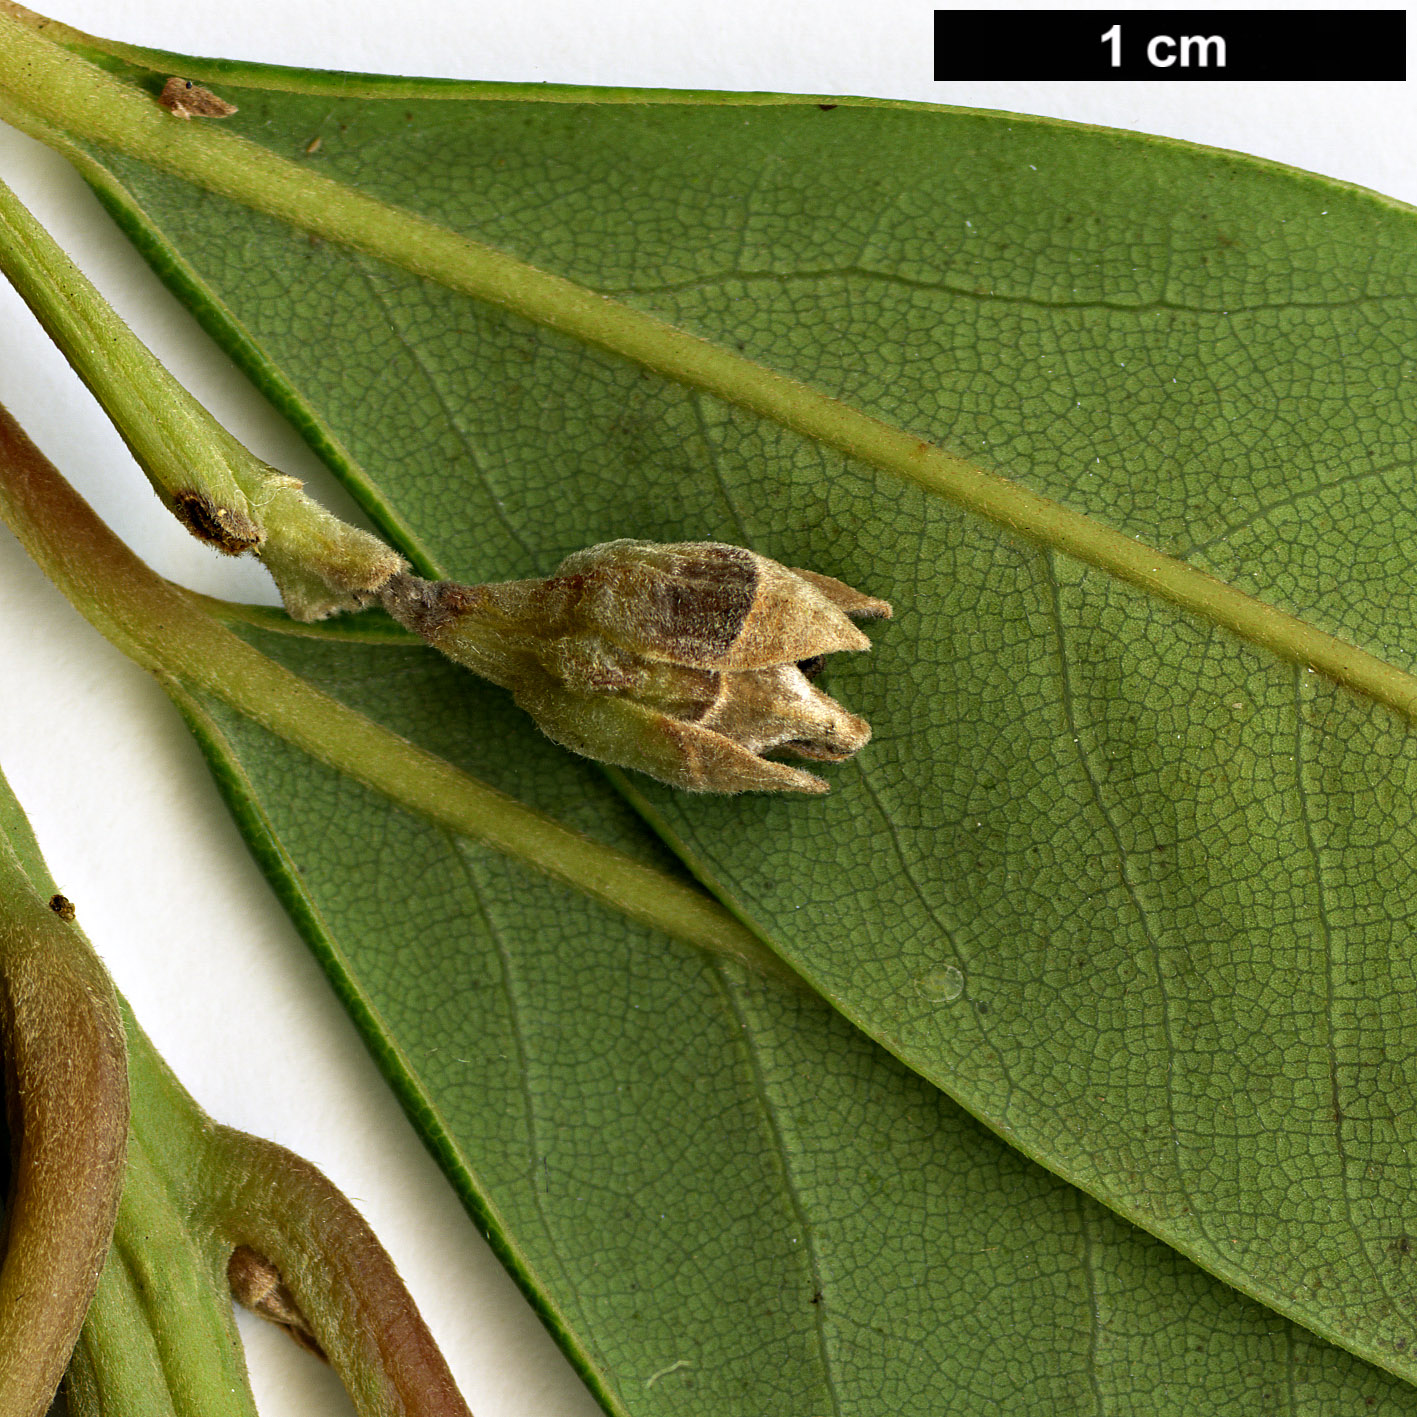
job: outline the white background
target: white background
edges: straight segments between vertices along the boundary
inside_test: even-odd
[[[0,528],[0,761],[29,812],[55,875],[158,1047],[202,1104],[221,1120],[274,1138],[313,1159],[360,1204],[400,1266],[478,1417],[590,1417],[599,1411],[466,1220],[393,1101],[223,811],[202,761],[160,691],[84,624]],[[538,0],[468,7],[435,0],[222,0],[53,0],[53,17],[100,35],[185,52],[329,68],[490,79],[864,94],[1009,109],[1155,132],[1265,155],[1417,201],[1417,107],[1407,84],[932,83],[930,3],[757,0]],[[158,505],[101,414],[8,287],[0,292],[0,398],[119,533],[162,573],[203,590],[240,599],[275,599],[259,568],[223,561],[187,537]],[[0,128],[0,170],[158,355],[249,445],[349,513],[311,458],[151,276],[62,161],[20,136]],[[351,1411],[333,1377],[272,1329],[245,1324],[258,1401],[266,1417]]]

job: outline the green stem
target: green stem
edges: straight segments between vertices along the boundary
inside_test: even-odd
[[[227,554],[255,551],[275,577],[291,614],[313,620],[337,610],[355,608],[404,566],[403,559],[376,538],[337,519],[302,493],[298,482],[271,469],[241,444],[169,373],[5,185],[0,182],[0,267],[102,406],[165,503],[193,534]]]
[[[19,1151],[0,1289],[0,1415],[34,1417],[45,1411],[73,1350],[65,1393],[77,1417],[256,1417],[227,1287],[234,1253],[254,1260],[246,1245],[275,1261],[274,1280],[295,1292],[294,1318],[303,1329],[308,1321],[364,1417],[469,1417],[449,1371],[383,1248],[347,1199],[316,1169],[284,1149],[211,1122],[172,1074],[109,984],[87,941],[42,898],[54,885],[18,803],[0,774],[0,1017],[7,1067],[17,1076],[8,1117]],[[122,1107],[114,1111],[82,1018],[64,1007],[66,993],[94,991],[96,978],[104,987],[98,1019],[118,1041],[106,1064],[121,1080]],[[20,965],[32,954],[51,965],[26,986]],[[60,1020],[52,1039],[25,1024],[34,1015]],[[13,1008],[17,992],[31,998]]]
[[[277,1145],[211,1122],[168,1068],[125,1007],[135,1108],[132,1149],[142,1201],[135,1201],[130,1235],[135,1243],[122,1254],[150,1308],[168,1307],[168,1267],[192,1290],[178,1311],[206,1321],[200,1343],[187,1331],[191,1324],[151,1323],[163,1369],[171,1376],[198,1371],[210,1391],[199,1394],[176,1382],[181,1413],[245,1414],[246,1408],[223,1394],[238,1378],[212,1359],[211,1348],[233,1344],[207,1294],[226,1291],[231,1253],[244,1245],[272,1263],[363,1417],[468,1417],[447,1366],[374,1232],[339,1190],[310,1163]],[[130,1237],[121,1217],[116,1247]]]
[[[118,429],[164,502],[203,538],[229,553],[254,548],[263,538],[250,494],[270,471],[222,427],[192,395],[167,372],[8,188],[0,181],[0,267]]]
[[[358,192],[209,124],[175,121],[144,91],[109,75],[0,12],[0,113],[52,142],[54,129],[108,146],[317,236],[351,247],[642,365],[673,381],[699,389],[938,495],[1022,537],[1061,552],[1195,614],[1254,644],[1365,694],[1409,717],[1417,718],[1417,679],[1376,657],[1122,533],[727,349],[685,333],[654,317]]]
[[[195,1341],[201,1328],[176,1292],[183,1288],[180,1273],[165,1267],[157,1290],[140,1289],[129,1261],[136,1243],[146,1237],[132,1227],[142,1223],[145,1206],[129,1201],[129,1194],[147,1180],[136,1174],[130,1177],[113,1242],[95,1296],[63,1382],[70,1417],[221,1417],[257,1417],[244,1371],[227,1382],[222,1400],[209,1408],[184,1401],[190,1388],[208,1389],[208,1383],[191,1381],[191,1372],[169,1374],[159,1344],[159,1332],[189,1333]],[[188,1369],[238,1354],[229,1343],[200,1355]],[[159,1249],[168,1267],[175,1257],[159,1240]]]
[[[103,1417],[147,1417],[165,1407],[176,1417],[256,1417],[218,1249],[173,1194],[166,1171],[183,1152],[184,1139],[150,1135],[154,1129],[144,1121],[138,1069],[134,1071],[134,1128],[128,1144],[128,1172],[111,1250],[80,1343],[82,1362],[78,1386],[82,1395],[90,1378],[101,1390]],[[152,1047],[135,1027],[129,1029],[131,1051]]]
[[[83,615],[120,649],[158,677],[216,697],[316,758],[409,809],[463,836],[487,844],[639,921],[785,982],[804,987],[798,977],[734,917],[702,891],[575,832],[489,787],[317,690],[269,659],[202,611],[194,597],[159,578],[114,536],[25,435],[9,414],[0,408],[0,513],[28,551]]]
[[[387,1254],[356,1209],[314,1166],[280,1146],[222,1126],[208,1134],[205,1172],[216,1181],[204,1211],[206,1224],[232,1247],[240,1247],[269,1262],[289,1292],[323,1352],[340,1375],[360,1416],[470,1417],[446,1364],[406,1292]]]
[[[0,1352],[45,1356],[47,1369],[37,1385],[52,1391],[71,1344],[73,1351],[63,1383],[70,1417],[256,1417],[220,1265],[203,1252],[174,1205],[172,1194],[152,1163],[143,1141],[170,1156],[192,1151],[200,1136],[169,1091],[154,1085],[161,1065],[122,999],[113,994],[114,1016],[127,1040],[132,1083],[126,1151],[119,1154],[122,1187],[112,1239],[91,1296],[77,1296],[74,1311],[83,1323],[76,1343],[63,1333],[29,1334],[21,1345],[0,1331]],[[44,905],[57,891],[22,808],[0,772],[0,899],[11,912],[27,901],[38,922],[55,918]],[[77,1199],[101,1187],[102,1171],[88,1174],[88,1185],[75,1182],[84,1172],[70,1168],[60,1179],[65,1191]],[[91,1111],[91,1098],[63,1118],[65,1130],[78,1138]],[[83,1230],[69,1225],[60,1238],[61,1249],[77,1258],[83,1253]],[[63,1292],[63,1271],[55,1268],[35,1293]],[[65,1042],[66,1051],[79,1047],[78,1036]],[[209,1280],[205,1288],[193,1278],[205,1272]],[[13,1410],[0,1398],[0,1413]],[[80,940],[90,961],[93,952]]]

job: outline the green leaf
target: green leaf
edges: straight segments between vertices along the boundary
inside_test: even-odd
[[[182,703],[246,834],[455,1186],[609,1412],[646,1414],[1088,1413],[1120,1403],[1156,1413],[1263,1411],[1284,1391],[1299,1411],[1370,1399],[1417,1411],[1412,1389],[1255,1305],[1009,1148],[820,1003],[704,956],[402,811],[210,699]],[[322,688],[452,761],[654,864],[663,856],[595,770],[534,739],[506,698],[423,650],[247,629],[245,637]]]
[[[702,1034],[700,1020],[681,1021],[687,991],[677,978],[663,1009],[627,997],[619,970],[601,981],[593,997],[608,999],[609,1027],[581,1040],[593,1065],[573,1072],[567,1091],[572,1099],[569,1130],[591,1124],[596,1136],[583,1158],[572,1148],[574,1196],[568,1219],[578,1242],[544,1245],[538,1274],[536,1229],[505,1217],[530,1197],[536,1219],[549,1235],[566,1198],[537,1195],[549,1173],[548,1154],[537,1155],[539,1129],[529,1123],[541,1091],[529,1091],[527,1058],[544,1051],[552,1074],[567,1072],[565,1044],[577,1027],[559,1027],[558,1011],[543,1001],[587,973],[586,943],[605,922],[597,918],[589,929],[556,898],[540,919],[525,910],[534,897],[551,893],[550,881],[579,884],[587,900],[613,911],[615,944],[623,956],[625,927],[632,922],[671,933],[654,941],[683,959],[685,943],[711,951],[722,971],[741,958],[754,958],[712,914],[717,907],[663,868],[541,818],[537,827],[525,807],[511,800],[409,740],[426,737],[454,757],[484,758],[491,773],[504,776],[523,723],[483,685],[479,701],[464,699],[470,682],[420,648],[421,665],[409,662],[406,638],[401,659],[380,664],[340,652],[360,643],[386,647],[391,641],[389,623],[341,623],[331,632],[309,632],[289,647],[274,638],[271,649],[303,666],[310,678],[301,678],[211,620],[191,596],[161,581],[108,532],[0,410],[6,436],[0,463],[0,509],[32,553],[95,624],[166,683],[208,752],[249,839],[312,942],[427,1138],[442,1157],[467,1204],[486,1219],[489,1229],[603,1397],[616,1374],[596,1372],[586,1344],[601,1336],[621,1348],[626,1330],[639,1334],[654,1296],[671,1310],[670,1330],[679,1333],[686,1296],[702,1298],[712,1318],[694,1350],[704,1362],[727,1350],[735,1366],[764,1354],[760,1320],[745,1339],[740,1322],[783,1307],[783,1233],[735,1235],[721,1219],[708,1246],[697,1226],[681,1228],[669,1243],[670,1284],[664,1282],[666,1251],[645,1247],[637,1231],[648,1204],[660,1200],[659,1220],[737,1212],[747,1195],[756,1213],[774,1179],[782,1188],[778,1217],[796,1221],[784,1244],[799,1268],[805,1253],[815,1288],[811,1302],[821,1316],[829,1287],[837,1304],[863,1294],[859,1271],[867,1271],[877,1292],[866,1294],[872,1329],[884,1340],[906,1335],[907,1365],[885,1344],[883,1371],[869,1370],[869,1401],[896,1400],[892,1388],[905,1388],[897,1405],[908,1411],[918,1389],[915,1368],[934,1334],[949,1344],[939,1356],[940,1378],[926,1373],[928,1403],[953,1387],[967,1411],[980,1400],[995,1408],[992,1386],[1001,1386],[1013,1403],[1034,1369],[1067,1378],[1081,1361],[1086,1407],[1105,1389],[1135,1397],[1140,1376],[1150,1390],[1153,1372],[1165,1385],[1167,1411],[1178,1389],[1193,1407],[1198,1389],[1226,1409],[1236,1390],[1258,1385],[1257,1401],[1264,1403],[1280,1378],[1296,1404],[1302,1391],[1370,1392],[1365,1402],[1378,1401],[1371,1384],[1402,1402],[1411,1390],[1335,1349],[1274,1327],[1274,1319],[1192,1270],[1176,1255],[1115,1221],[1095,1234],[1087,1221],[1092,1203],[1024,1162],[995,1138],[973,1128],[988,1156],[952,1137],[948,1122],[964,1120],[926,1083],[890,1063],[907,1105],[856,1054],[889,1061],[834,1014],[799,1013],[804,997],[795,979],[755,971],[750,977],[755,992],[786,991],[788,1038],[774,1037],[772,1014],[753,1009],[751,997],[734,997],[732,1009],[708,1008],[726,1030],[728,1066],[702,1070],[711,1049],[697,1048],[685,1067],[684,1040]],[[551,942],[552,970],[537,968],[532,1006],[524,1008],[517,994],[517,929],[497,929],[495,893],[468,891],[470,853],[492,850],[538,873],[516,885],[507,914],[543,948],[532,956],[539,967]],[[619,809],[622,830],[633,843],[638,829],[587,764],[574,764],[539,739],[528,763],[546,762],[548,795],[563,809],[576,799],[605,829]],[[501,1131],[487,1138],[487,1090],[480,1073],[467,1088],[466,1068],[498,1033],[506,1035],[496,1063],[506,1074],[504,1091],[527,1097],[521,1114],[509,1108]],[[981,1382],[977,1369],[993,1361],[996,1329],[1014,1330],[1018,1313],[1026,1311],[1032,1321],[1044,1320],[1049,1341],[1031,1343],[1025,1372],[1009,1366],[995,1385]],[[711,1154],[672,1169],[663,1165],[664,1144],[690,1126],[698,1139],[706,1105],[716,1125],[707,1133]],[[1104,1302],[1112,1293],[1134,1294],[1155,1289],[1142,1344]],[[837,1351],[826,1323],[818,1321],[827,1399],[838,1405],[851,1393]],[[1056,1289],[1060,1265],[1083,1278],[1087,1356],[1063,1355],[1051,1335],[1064,1334],[1063,1348],[1079,1342],[1078,1295]],[[632,1136],[628,1156],[604,1144],[599,1127],[623,1128],[628,1097],[631,1115],[657,1124],[648,1136]],[[623,1243],[622,1264],[604,1265],[605,1239],[594,1242],[585,1277],[573,1283],[574,1257],[587,1255],[585,1236],[615,1237]],[[457,983],[491,963],[503,988],[489,988],[480,1000],[457,989]],[[354,702],[383,713],[408,735],[403,737],[314,686],[323,678]],[[1253,1322],[1269,1337],[1285,1334],[1285,1353],[1276,1370],[1271,1356],[1256,1364]],[[270,613],[242,612],[254,637],[291,631],[290,621]],[[1019,1227],[1024,1193],[1046,1179],[1040,1225]],[[466,815],[468,802],[479,802],[507,828],[523,813],[522,833],[490,830]],[[389,968],[391,945],[411,935],[419,952],[411,979],[402,958]],[[640,1033],[656,1034],[660,1015],[668,1019],[673,1033],[647,1061]],[[529,1150],[526,1164],[491,1176],[485,1159]],[[835,1086],[843,1065],[850,1079],[860,1070],[872,1084],[863,1101],[852,1087]],[[587,1313],[579,1309],[586,1294],[600,1290],[611,1276],[609,1303]],[[734,1392],[779,1382],[753,1362],[752,1381],[734,1380]],[[566,861],[548,864],[543,848],[556,832],[563,833]],[[663,1119],[641,1096],[648,1080],[651,1100],[669,1095],[679,1104]],[[439,844],[452,849],[452,890],[436,869]],[[644,1379],[646,1390],[692,1361],[677,1359]],[[593,1215],[582,1186],[609,1199],[609,1214]],[[350,869],[377,887],[373,894],[348,889]],[[1067,1254],[1069,1235],[1080,1216],[1082,1253]],[[359,784],[368,813],[350,809],[349,790]],[[788,1071],[771,1066],[775,1050],[799,1061]],[[865,1197],[861,1213],[841,1210],[844,1195]],[[488,937],[468,939],[468,920],[485,922]],[[745,1258],[765,1251],[766,1273],[755,1273]],[[1060,1244],[1064,1254],[1040,1268],[1043,1249]],[[607,1038],[634,1038],[629,1052],[606,1047]],[[1169,1257],[1161,1272],[1137,1244]],[[769,1162],[749,1144],[770,1134]],[[443,969],[431,977],[423,961],[443,953]],[[901,1157],[898,1177],[880,1170],[887,1157]],[[583,999],[575,989],[575,1025],[584,1030]],[[1170,1335],[1165,1353],[1150,1346],[1158,1329]],[[959,982],[944,976],[935,985],[946,998]],[[1197,1367],[1175,1358],[1192,1351],[1206,1354]],[[998,1175],[1000,1185],[978,1184],[977,1170]],[[633,1309],[626,1320],[613,1307],[628,1295]],[[741,1294],[744,1301],[725,1312],[721,1297]],[[576,1310],[575,1321],[557,1317],[557,1303]],[[1053,1411],[1057,1384],[1040,1387]],[[393,814],[394,803],[419,812],[409,819]],[[652,886],[660,908],[646,910],[646,890]],[[730,975],[719,980],[725,990],[744,983]],[[307,873],[299,863],[309,858],[324,869]],[[702,909],[689,910],[683,896],[703,900]],[[1002,1298],[1006,1311],[1000,1324],[992,1320]],[[429,900],[439,908],[430,918],[421,918]],[[787,1371],[800,1375],[808,1365],[789,1363]],[[134,1048],[147,1047],[139,1034],[129,1034]],[[372,855],[365,870],[355,847]],[[272,1234],[258,1248],[285,1243]],[[942,1271],[936,1263],[942,1255],[955,1261]],[[400,855],[413,829],[409,860]],[[842,1120],[855,1124],[841,1142]],[[832,1265],[840,1238],[843,1264]],[[706,1197],[699,1176],[713,1177]],[[613,1089],[603,1078],[610,1059]],[[686,1273],[683,1253],[697,1261]],[[430,662],[440,678],[426,677]],[[581,1074],[598,1084],[587,1090]],[[590,1024],[603,1023],[604,1007]]]
[[[813,1279],[823,1398],[839,1408],[856,1387],[907,1412],[954,1389],[961,1411],[1026,1400],[1036,1386],[1051,1411],[1077,1391],[1087,1408],[1106,1390],[1133,1397],[1143,1382],[1226,1411],[1236,1392],[1344,1393],[1404,1402],[1411,1390],[1342,1352],[1288,1330],[1115,1218],[1018,1157],[817,1003],[808,1009],[795,976],[723,974],[745,954],[698,891],[650,862],[550,823],[578,845],[557,868],[526,845],[547,841],[546,818],[516,846],[455,807],[476,800],[511,824],[505,796],[409,741],[419,737],[504,777],[523,723],[485,687],[469,701],[469,681],[422,649],[390,661],[340,651],[391,643],[388,623],[349,623],[281,645],[291,622],[265,612],[241,616],[310,675],[302,679],[214,622],[189,595],[161,581],[111,535],[1,411],[0,511],[79,609],[166,684],[202,741],[244,828],[427,1138],[606,1402],[625,1372],[596,1371],[596,1339],[619,1351],[645,1330],[646,1309],[669,1307],[662,1330],[683,1336],[685,1304],[701,1299],[706,1318],[692,1351],[717,1373],[728,1353],[731,1391],[759,1403],[777,1391],[782,1370],[799,1386],[812,1364],[764,1347],[761,1314],[784,1313],[780,1331],[797,1338],[782,1287],[789,1267]],[[591,903],[610,908],[613,948],[624,957],[629,923],[672,931],[645,960],[685,960],[685,942],[713,951],[720,992],[700,1000],[680,977],[662,1001],[626,991],[621,965],[583,989],[606,923]],[[523,767],[544,763],[546,794],[636,841],[643,834],[593,771],[536,740]],[[593,1133],[587,1149],[570,1148],[569,1186],[551,1198],[541,1113],[561,1088],[528,1088],[533,1059],[566,1092],[570,1108],[552,1134]],[[1048,1336],[986,1383],[978,1372],[1023,1313]],[[493,849],[534,873],[501,898],[468,869]],[[1141,1341],[1110,1301],[1154,1290]],[[864,1378],[843,1362],[863,1324],[879,1336]],[[116,1247],[146,1251],[153,1224],[121,1214]],[[402,737],[313,686],[320,679],[404,729]],[[280,1174],[242,1190],[241,1216],[267,1207]],[[662,905],[696,896],[703,909],[640,909],[652,881]],[[588,897],[569,913],[550,882],[578,883]],[[489,1111],[488,1075],[524,1105]],[[792,1232],[733,1225],[743,1207]],[[644,1388],[693,1364],[686,1357],[650,1372]],[[280,1260],[288,1235],[270,1233],[256,1247]],[[130,1029],[130,1062],[153,1058],[140,1032]],[[390,947],[411,939],[419,954],[410,972]],[[572,981],[570,1024],[549,1003]],[[498,979],[469,993],[458,984],[490,969]],[[534,964],[530,1004],[520,998],[525,958]],[[210,1141],[220,1136],[189,1111],[187,1122]],[[847,1323],[824,1320],[828,1291]],[[488,1161],[511,1154],[526,1160],[499,1172]],[[134,1094],[161,1103],[167,1092],[142,1084]],[[351,867],[375,892],[347,888]],[[943,1341],[922,1379],[917,1364]],[[646,1215],[659,1248],[642,1243]],[[523,928],[539,949],[518,951]],[[707,1015],[684,1019],[686,999]],[[212,1156],[187,1177],[210,1175]]]
[[[866,1366],[868,1400],[913,1408],[956,1388],[962,1411],[995,1406],[996,1387],[1015,1405],[1037,1388],[1051,1411],[1075,1390],[1088,1408],[1104,1390],[1137,1396],[1138,1382],[1162,1381],[1169,1411],[1176,1391],[1226,1410],[1237,1390],[1263,1404],[1281,1380],[1296,1404],[1301,1393],[1389,1396],[1401,1404],[1411,1390],[1344,1353],[1283,1328],[1160,1245],[1106,1216],[1077,1193],[1026,1163],[830,1013],[805,1011],[801,990],[754,972],[750,994],[729,974],[706,1003],[709,1044],[727,1044],[725,1063],[705,1071],[715,1048],[683,1048],[705,1036],[705,1020],[683,1019],[687,981],[676,978],[662,1008],[626,991],[621,968],[601,980],[593,996],[611,1001],[590,1023],[611,1025],[579,1039],[590,1066],[570,1064],[568,1132],[595,1133],[585,1154],[571,1148],[573,1189],[541,1196],[550,1174],[548,1151],[500,1173],[486,1163],[539,1142],[533,1106],[557,1088],[528,1090],[525,1059],[544,1054],[546,1072],[559,1082],[568,1070],[565,1044],[587,1028],[578,1011],[567,1028],[543,1001],[588,974],[587,940],[599,943],[604,918],[584,922],[554,895],[537,914],[553,880],[580,882],[590,899],[612,909],[613,948],[625,955],[625,924],[641,917],[634,900],[607,885],[657,879],[664,899],[699,893],[652,864],[580,835],[575,873],[548,871],[538,855],[470,825],[445,799],[450,779],[462,781],[461,797],[485,802],[499,794],[311,685],[209,619],[190,596],[161,581],[112,536],[0,412],[7,429],[0,465],[0,511],[77,606],[167,685],[204,744],[248,835],[467,1202],[489,1227],[596,1386],[616,1375],[596,1373],[584,1345],[601,1337],[620,1348],[645,1329],[645,1308],[669,1308],[664,1330],[681,1334],[684,1308],[699,1299],[707,1317],[693,1352],[717,1372],[724,1351],[732,1358],[732,1392],[779,1385],[778,1353],[763,1344],[761,1315],[783,1310],[785,1270],[808,1264],[828,1401],[840,1406],[852,1393],[840,1355],[857,1351],[856,1329],[879,1334]],[[366,707],[380,709],[409,734],[507,775],[508,750],[525,726],[483,685],[481,702],[464,698],[470,682],[422,649],[387,662],[340,653],[366,636],[373,647],[390,644],[389,626],[348,623],[275,650]],[[616,812],[631,843],[639,830],[593,772],[536,740],[530,765],[546,764],[545,785],[561,808],[580,797],[583,813],[610,827]],[[672,935],[644,959],[684,961],[686,939],[713,951],[722,971],[738,958],[736,940],[711,924],[712,906],[698,913],[670,910],[654,915]],[[538,869],[506,898],[469,890],[470,864],[490,846]],[[978,1368],[994,1363],[998,1330],[1013,1331],[1022,1313],[1048,1336],[1028,1347],[1029,1361],[983,1381]],[[492,909],[511,902],[501,913],[532,930],[535,993],[530,1008],[520,1006],[516,929],[498,931]],[[735,1233],[730,1217],[760,1210],[777,1181],[777,1218],[793,1222],[791,1233]],[[526,1097],[522,1110],[490,1111],[483,1073],[467,1079],[467,1065],[503,1072],[503,1092]],[[1111,1299],[1156,1291],[1142,1330],[1133,1330]],[[604,1145],[602,1124],[619,1134],[627,1117],[656,1124],[625,1151]],[[664,1165],[666,1139],[698,1137],[707,1114],[709,1149],[677,1148],[678,1167]],[[121,1215],[117,1243],[147,1249],[148,1220],[136,1215],[128,1236]],[[504,987],[468,992],[456,985],[490,966]],[[411,936],[419,953],[412,979],[390,946]],[[643,1379],[646,1391],[694,1361],[677,1359]],[[823,1319],[828,1292],[848,1309],[845,1326]],[[571,1227],[575,1244],[537,1244],[560,1226]],[[130,1030],[131,1061],[152,1057],[140,1033]],[[350,867],[377,887],[373,894],[348,890]],[[508,1223],[505,1213],[530,1204],[537,1224]],[[453,858],[451,891],[439,870],[439,845]],[[279,1258],[286,1238],[272,1233],[256,1243]],[[247,1219],[263,1205],[245,1190],[237,1211]],[[638,1233],[648,1215],[661,1248],[646,1247]],[[393,802],[418,805],[426,815],[404,818],[392,813]],[[135,1094],[160,1103],[170,1090],[141,1084]],[[439,764],[442,793],[428,790],[429,764]],[[402,765],[403,777],[369,769],[373,761]],[[919,1362],[941,1344],[934,1369],[920,1377]],[[221,1136],[189,1113],[187,1121],[212,1142]],[[274,620],[288,633],[291,622],[257,613],[254,632]],[[811,1367],[787,1355],[794,1384]],[[500,1034],[505,1043],[493,1060],[478,1056]],[[211,1157],[188,1170],[188,1180],[210,1174]],[[469,940],[468,921],[484,921],[488,934]],[[585,1296],[605,1291],[606,1302],[585,1312]],[[442,954],[443,970],[431,977],[423,961]],[[354,847],[371,854],[374,865],[363,872]],[[674,1030],[667,1040],[657,1034],[661,1014]],[[785,1008],[755,1008],[754,993]],[[1059,1291],[1061,1271],[1082,1284]],[[666,1241],[664,1225],[691,1219]],[[607,1237],[618,1260],[613,1269],[605,1263]],[[576,1317],[557,1324],[558,1304]],[[577,1257],[587,1273],[573,1284]],[[184,682],[211,697],[200,703]],[[865,1204],[843,1210],[853,1194]],[[725,1310],[725,1294],[743,1300]],[[1283,1354],[1269,1341],[1284,1336]]]
[[[721,399],[694,390],[680,344],[624,359],[586,342],[247,211],[118,152],[92,146],[81,165],[131,234],[411,555],[472,579],[540,572],[575,546],[620,535],[733,539],[895,600],[898,616],[869,660],[833,668],[831,691],[872,720],[878,740],[824,803],[684,800],[641,786],[639,804],[691,864],[850,1017],[1015,1143],[1244,1289],[1397,1372],[1412,1373],[1405,1209],[1413,986],[1407,966],[1409,722],[1306,672],[1308,658],[1399,707],[1411,704],[1406,566],[1415,246],[1411,213],[1372,195],[1240,157],[1015,117],[857,104],[567,92],[352,81],[187,63],[191,76],[242,90],[234,129],[285,158],[654,315],[717,349]],[[899,431],[856,445],[807,393],[784,395],[773,419],[758,369],[780,371]],[[924,462],[958,471],[968,496],[935,477],[898,476],[912,438]],[[532,778],[532,743],[517,743],[508,771]],[[1034,545],[1015,540],[978,512],[1029,527]]]

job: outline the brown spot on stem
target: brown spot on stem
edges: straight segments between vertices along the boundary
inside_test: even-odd
[[[220,506],[207,494],[193,490],[184,490],[173,494],[172,507],[174,513],[193,535],[225,554],[238,555],[259,546],[264,538],[262,532],[248,516],[234,509]]]
[[[236,107],[204,87],[175,76],[167,80],[157,100],[160,105],[176,116],[186,120],[195,117],[226,117],[238,111]]]
[[[66,922],[72,922],[76,916],[74,904],[63,895],[57,893],[50,898],[48,903],[50,910]]]
[[[234,1298],[257,1315],[284,1328],[298,1345],[324,1360],[328,1361],[313,1332],[275,1266],[263,1256],[248,1246],[240,1245],[235,1248],[228,1262],[228,1281]]]

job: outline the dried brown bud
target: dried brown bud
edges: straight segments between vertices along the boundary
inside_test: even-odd
[[[237,1245],[229,1257],[227,1275],[233,1297],[244,1306],[263,1318],[284,1328],[298,1345],[324,1360],[328,1360],[311,1327],[276,1268],[270,1261],[246,1245]]]
[[[158,98],[158,103],[176,116],[186,120],[194,116],[205,117],[226,117],[238,112],[237,108],[208,89],[176,76],[168,78]]]
[[[869,649],[870,642],[850,618],[889,617],[890,606],[817,573],[791,570],[751,551],[718,543],[660,544],[623,539],[572,554],[549,579],[471,587],[396,577],[383,597],[390,612],[452,658],[506,687],[551,739],[589,757],[638,769],[685,790],[731,793],[750,790],[828,791],[822,778],[762,756],[778,750],[816,761],[842,762],[869,741],[870,726],[812,685],[826,653]]]

